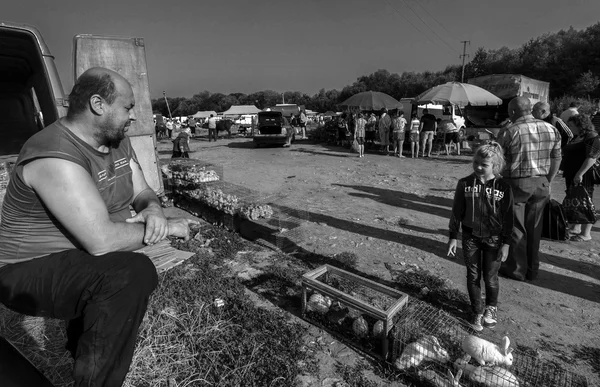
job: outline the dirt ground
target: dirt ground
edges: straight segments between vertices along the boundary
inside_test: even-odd
[[[363,159],[343,148],[315,143],[309,140],[297,141],[291,148],[269,147],[255,149],[250,138],[236,137],[208,143],[205,132],[191,140],[191,157],[223,165],[224,180],[261,192],[267,197],[275,198],[279,204],[300,210],[306,221],[297,244],[304,249],[325,255],[351,251],[359,256],[358,270],[388,280],[392,279],[392,268],[414,263],[452,282],[452,286],[466,292],[466,275],[459,250],[457,259],[446,258],[447,228],[456,181],[471,172],[470,153],[457,156],[435,155],[431,158],[401,159],[368,151]],[[591,385],[600,385],[600,249],[600,228],[595,226],[592,232],[593,240],[588,242],[570,242],[542,241],[540,276],[533,282],[518,282],[501,277],[498,323],[492,334],[498,337],[507,334],[515,345],[532,348],[542,358],[558,362],[569,370],[586,375]],[[172,145],[170,140],[161,140],[158,147],[160,158],[167,163],[170,157]],[[552,187],[553,198],[562,201],[564,194],[564,180],[558,177]]]

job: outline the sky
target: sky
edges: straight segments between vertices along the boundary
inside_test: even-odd
[[[490,49],[518,47],[532,38],[571,27],[581,30],[600,21],[600,1],[596,0],[397,0],[152,0],[105,0],[94,2],[75,0],[3,0],[0,20],[33,25],[40,31],[56,62],[66,93],[73,86],[72,53],[73,37],[77,34],[112,35],[144,38],[151,98],[161,97],[164,90],[169,97],[188,97],[205,90],[227,94],[235,92],[250,93],[263,90],[296,91],[312,95],[322,88],[340,90],[362,76],[383,69],[400,74],[404,71],[443,70],[448,64],[460,64],[464,41],[471,41],[466,47],[467,62],[479,47]]]

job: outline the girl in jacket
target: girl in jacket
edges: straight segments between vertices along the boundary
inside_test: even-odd
[[[447,256],[454,257],[456,253],[458,231],[462,229],[462,243],[464,259],[467,270],[467,286],[473,314],[472,328],[477,331],[482,331],[484,326],[492,328],[497,324],[497,304],[499,289],[498,271],[502,262],[506,260],[509,250],[509,244],[513,227],[513,196],[511,188],[499,175],[505,164],[503,150],[498,143],[492,142],[478,148],[473,158],[473,167],[474,173],[458,181],[455,193],[451,218],[449,225],[450,232]],[[482,276],[485,286],[485,306],[481,298],[481,282]]]

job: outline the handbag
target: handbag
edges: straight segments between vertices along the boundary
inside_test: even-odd
[[[596,221],[595,210],[594,205],[589,195],[583,185],[579,184],[571,186],[567,191],[567,194],[562,203],[565,217],[568,223],[577,224],[594,224]]]
[[[563,241],[569,239],[568,225],[564,215],[562,205],[557,201],[551,198],[547,203],[543,211],[542,238],[553,240]]]

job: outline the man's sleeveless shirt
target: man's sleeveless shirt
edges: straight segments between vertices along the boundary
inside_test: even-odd
[[[24,183],[22,174],[24,165],[33,160],[43,158],[58,158],[70,161],[82,167],[89,173],[106,205],[112,221],[121,222],[130,217],[129,205],[133,202],[133,192],[132,171],[130,165],[132,159],[137,162],[137,158],[128,137],[123,140],[117,148],[111,148],[108,153],[102,153],[82,140],[61,124],[59,120],[31,137],[22,148],[9,183],[3,205],[0,226],[0,265],[20,262],[62,251],[82,247],[48,210],[33,190]]]

